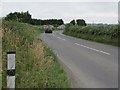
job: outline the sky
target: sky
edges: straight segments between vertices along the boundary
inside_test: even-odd
[[[112,0],[108,0],[112,2],[105,1],[107,2],[79,2],[76,0],[76,2],[72,2],[73,0],[70,2],[66,1],[67,2],[46,2],[36,2],[36,0],[29,2],[17,2],[17,0],[15,2],[14,0],[10,2],[11,1],[4,0],[0,5],[0,6],[2,9],[2,13],[0,13],[0,16],[6,16],[8,13],[17,11],[18,12],[22,12],[20,11],[26,12],[24,11],[29,11],[29,12],[32,16],[32,18],[43,19],[63,19],[65,23],[69,23],[71,20],[76,19],[83,19],[88,23],[103,23],[114,24],[118,23],[118,2],[113,2]]]
[[[3,2],[118,2],[120,0],[0,0]]]
[[[118,4],[118,19],[120,23],[120,1]]]

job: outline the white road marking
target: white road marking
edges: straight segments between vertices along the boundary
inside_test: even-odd
[[[60,37],[57,37],[57,38],[65,41],[66,40]]]
[[[65,36],[64,34],[60,33],[59,32],[60,35]]]
[[[58,39],[66,41],[65,40],[65,39],[57,36],[53,34],[52,35],[57,37]]]
[[[103,53],[108,55],[112,55],[111,54],[104,51],[98,50],[94,48],[89,47],[81,44],[75,43],[75,44],[86,48],[92,50]]]
[[[75,44],[82,47],[95,51],[109,55],[112,55],[109,53],[104,51],[98,50],[94,48],[89,47],[81,44],[75,43],[73,44]],[[52,35],[57,37],[58,39],[63,40],[65,41],[66,39],[59,37],[53,34]],[[63,36],[65,36],[61,33],[58,33]]]

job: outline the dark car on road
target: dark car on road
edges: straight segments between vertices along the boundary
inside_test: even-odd
[[[47,29],[46,31],[45,29],[45,33],[52,33],[52,30]]]

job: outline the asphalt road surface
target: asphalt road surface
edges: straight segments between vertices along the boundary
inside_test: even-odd
[[[51,34],[48,34],[42,33],[40,36],[43,41],[51,48],[52,48],[55,53],[56,53],[58,57],[69,77],[73,88],[112,88],[118,88],[118,47],[113,46],[109,45],[106,45],[89,41],[68,36],[62,34],[62,31],[55,31]]]

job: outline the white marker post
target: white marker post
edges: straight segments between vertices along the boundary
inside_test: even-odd
[[[10,89],[15,89],[15,57],[16,53],[14,52],[7,52],[7,57],[8,61],[7,66],[7,88]]]

